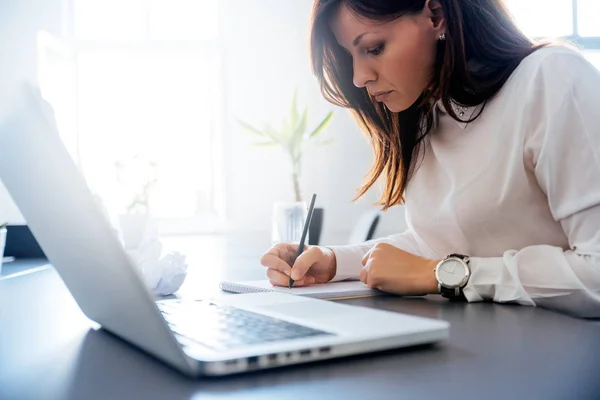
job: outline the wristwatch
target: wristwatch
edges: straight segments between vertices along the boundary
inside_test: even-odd
[[[470,277],[471,272],[469,266],[469,257],[461,254],[450,254],[440,261],[434,269],[436,278],[438,282],[438,292],[444,297],[452,299],[464,298],[462,290],[466,285]]]

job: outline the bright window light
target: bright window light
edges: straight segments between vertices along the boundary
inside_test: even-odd
[[[39,75],[42,92],[55,110],[62,137],[81,167],[93,191],[100,196],[111,217],[134,211],[148,211],[158,222],[163,233],[193,233],[217,230],[224,226],[222,157],[220,153],[221,129],[221,87],[217,0],[73,0],[72,19],[75,34],[71,46],[58,45],[42,35],[40,40]]]
[[[151,38],[159,40],[181,40],[185,41],[194,40],[203,41],[216,39],[218,34],[218,0],[150,0],[148,9],[149,25],[149,34]]]
[[[94,186],[107,197],[116,201],[128,189],[115,181],[117,161],[132,168],[145,168],[134,164],[133,157],[139,155],[157,164],[158,180],[151,192],[150,210],[153,215],[167,218],[192,216],[211,211],[210,195],[214,165],[211,144],[215,134],[211,120],[216,113],[213,91],[205,82],[216,75],[216,65],[208,62],[201,53],[182,51],[142,51],[134,52],[104,51],[84,53],[79,56],[79,116],[80,148],[84,171]]]
[[[578,30],[580,36],[596,37],[600,37],[600,0],[578,0]]]
[[[515,18],[516,21],[526,35],[533,37],[556,37],[573,35],[572,15],[573,17],[572,0],[505,0],[506,4]]]
[[[115,40],[120,41],[137,40],[141,40],[145,34],[146,19],[144,11],[144,6],[145,0],[75,0],[74,5],[74,22],[77,38],[81,40],[97,41],[98,40]]]

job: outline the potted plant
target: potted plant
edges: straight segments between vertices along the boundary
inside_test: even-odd
[[[295,91],[292,100],[289,113],[283,120],[279,129],[266,122],[261,130],[246,122],[238,120],[239,124],[247,131],[258,139],[253,145],[264,147],[278,147],[286,153],[290,164],[294,203],[285,203],[279,202],[274,205],[274,231],[288,230],[289,234],[277,235],[272,240],[296,241],[302,226],[303,218],[305,214],[306,204],[300,186],[300,179],[302,170],[303,152],[309,142],[319,145],[329,144],[332,140],[322,140],[321,135],[332,119],[333,111],[330,112],[311,129],[309,129],[308,116],[308,108],[305,106],[300,114],[297,105],[297,91]],[[323,208],[315,208],[309,234],[309,244],[318,244],[323,218]],[[277,215],[285,214],[282,223],[289,225],[286,227],[278,226]]]
[[[144,236],[149,227],[151,215],[150,210],[150,193],[158,181],[157,170],[157,163],[150,159],[140,154],[136,154],[132,158],[125,160],[118,160],[114,163],[117,179],[122,188],[121,194],[124,196],[124,210],[119,216],[119,225],[124,247],[128,249],[138,248]]]

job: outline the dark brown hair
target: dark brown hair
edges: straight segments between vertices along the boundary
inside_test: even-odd
[[[416,158],[423,139],[429,132],[433,124],[434,103],[441,99],[443,106],[454,119],[461,120],[454,111],[450,101],[462,106],[483,105],[498,92],[522,60],[542,45],[537,45],[518,29],[502,0],[436,0],[442,7],[446,25],[446,40],[438,42],[434,76],[430,85],[410,108],[398,113],[390,112],[385,106],[373,100],[365,88],[357,88],[353,83],[353,65],[351,56],[338,44],[330,28],[330,22],[343,4],[353,12],[368,19],[388,22],[405,15],[414,15],[420,13],[426,5],[426,0],[315,0],[312,13],[311,54],[313,71],[318,79],[324,97],[333,104],[351,109],[357,120],[371,141],[374,152],[374,161],[364,184],[359,190],[355,200],[365,194],[383,174],[386,179],[383,193],[378,203],[385,209],[404,202],[404,193],[410,178],[415,169]],[[465,122],[473,122],[480,114]]]

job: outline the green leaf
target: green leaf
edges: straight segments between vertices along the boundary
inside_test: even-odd
[[[265,133],[250,125],[238,119],[236,119],[239,124],[246,130],[251,133],[258,136],[264,137],[265,135]]]
[[[288,120],[284,119],[282,123],[282,136],[284,137],[288,137],[288,138],[293,136],[293,126],[291,126]]]
[[[283,146],[285,143],[285,137],[281,132],[276,130],[272,125],[266,123],[264,131],[267,137],[268,137],[277,143]]]
[[[290,120],[291,126],[294,127],[298,124],[298,120],[297,101],[297,90],[294,90],[293,98],[291,107]]]
[[[302,137],[306,130],[308,117],[308,111],[306,107],[303,112],[302,117],[299,123],[295,127],[294,131],[294,135],[295,141],[299,141],[303,138]]]
[[[313,138],[322,133],[325,128],[329,123],[333,115],[333,111],[332,110],[325,118],[315,129],[309,136],[309,138]]]

